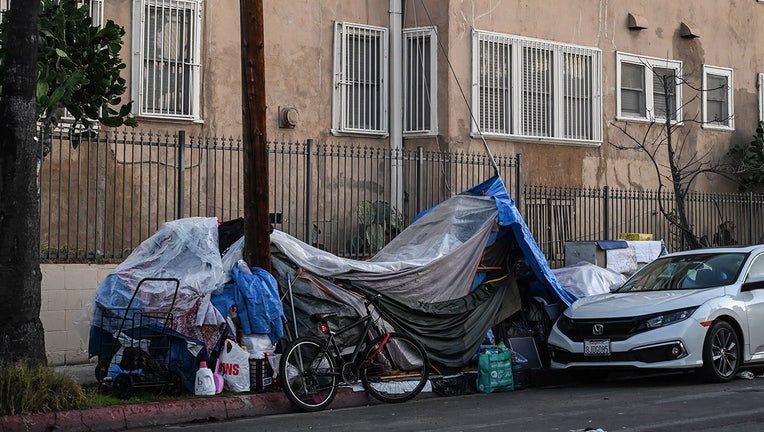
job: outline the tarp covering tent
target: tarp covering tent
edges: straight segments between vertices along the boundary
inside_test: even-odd
[[[228,307],[235,301],[241,305],[239,316],[246,330],[272,334],[274,339],[282,337],[282,311],[278,293],[270,296],[270,291],[276,291],[275,282],[272,290],[255,285],[252,278],[242,273],[235,277],[234,267],[241,258],[241,250],[230,246],[222,239],[221,226],[216,218],[204,217],[193,217],[167,222],[154,234],[142,243],[100,283],[96,291],[94,301],[85,311],[90,314],[89,355],[98,357],[101,370],[97,370],[96,375],[108,373],[118,349],[134,342],[170,370],[179,373],[187,389],[194,390],[193,382],[199,362],[215,354],[219,343],[227,330]],[[177,279],[177,284],[167,282]]]
[[[512,262],[520,258],[527,263],[546,301],[570,304],[576,298],[559,285],[545,258],[535,242],[499,177],[493,178],[449,199],[426,211],[379,252],[367,261],[344,259],[306,244],[280,231],[274,231],[271,236],[275,275],[283,287],[287,282],[287,274],[298,279],[292,286],[295,295],[295,309],[299,311],[297,332],[312,331],[306,316],[344,304],[361,314],[359,304],[342,291],[383,294],[379,313],[391,324],[416,337],[425,345],[436,368],[451,370],[463,368],[476,351],[489,328],[496,323],[496,316],[506,316],[514,311],[500,310],[517,302],[507,300],[517,288],[509,274]]]

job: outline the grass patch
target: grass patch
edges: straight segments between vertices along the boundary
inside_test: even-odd
[[[30,367],[23,363],[13,364],[0,361],[0,416],[13,415],[27,415],[72,410],[115,406],[119,405],[140,404],[199,398],[207,398],[211,396],[196,396],[184,388],[180,395],[164,393],[153,388],[137,389],[130,399],[122,399],[112,392],[112,388],[94,384],[80,385],[72,378],[49,367]],[[225,390],[215,398],[242,394]],[[280,387],[275,385],[267,387],[266,392],[281,392]]]
[[[52,369],[47,367],[31,367],[24,363],[14,363],[0,362],[0,415],[30,414],[77,409],[87,406],[87,398],[81,386],[72,379],[57,373]]]
[[[179,395],[171,395],[149,390],[137,390],[134,395],[128,399],[122,399],[113,394],[107,389],[99,389],[99,385],[85,385],[83,390],[87,400],[86,407],[91,408],[131,404],[138,404],[188,399],[196,397],[191,393],[186,391]]]

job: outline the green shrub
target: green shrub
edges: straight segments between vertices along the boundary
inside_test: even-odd
[[[45,367],[31,367],[23,363],[10,364],[6,362],[0,362],[0,415],[30,414],[68,410],[80,408],[86,406],[87,399],[82,387],[69,377],[56,373],[53,369]]]

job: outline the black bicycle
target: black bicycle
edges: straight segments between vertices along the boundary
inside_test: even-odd
[[[424,387],[428,379],[429,363],[425,349],[417,340],[405,334],[379,331],[369,307],[379,299],[378,295],[363,299],[367,314],[354,322],[335,330],[329,328],[328,320],[337,314],[315,314],[310,317],[311,321],[320,325],[322,332],[329,336],[324,339],[313,337],[300,337],[291,342],[282,353],[279,369],[283,389],[287,397],[300,408],[307,411],[318,411],[324,409],[333,401],[340,385],[361,382],[368,393],[382,402],[393,403],[405,402],[415,397]],[[337,336],[363,324],[364,328],[354,345],[340,346]]]

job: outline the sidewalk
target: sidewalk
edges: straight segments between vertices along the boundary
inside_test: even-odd
[[[68,431],[114,431],[163,425],[180,424],[198,421],[225,421],[242,418],[293,412],[301,412],[280,391],[267,393],[226,396],[192,397],[183,400],[126,405],[32,415],[20,415],[0,417],[0,432],[11,432],[23,431],[27,432]],[[342,388],[332,403],[331,408],[340,408],[366,405],[380,402],[368,397],[366,393]],[[71,376],[80,384],[96,383],[93,364],[55,367],[57,371]]]

